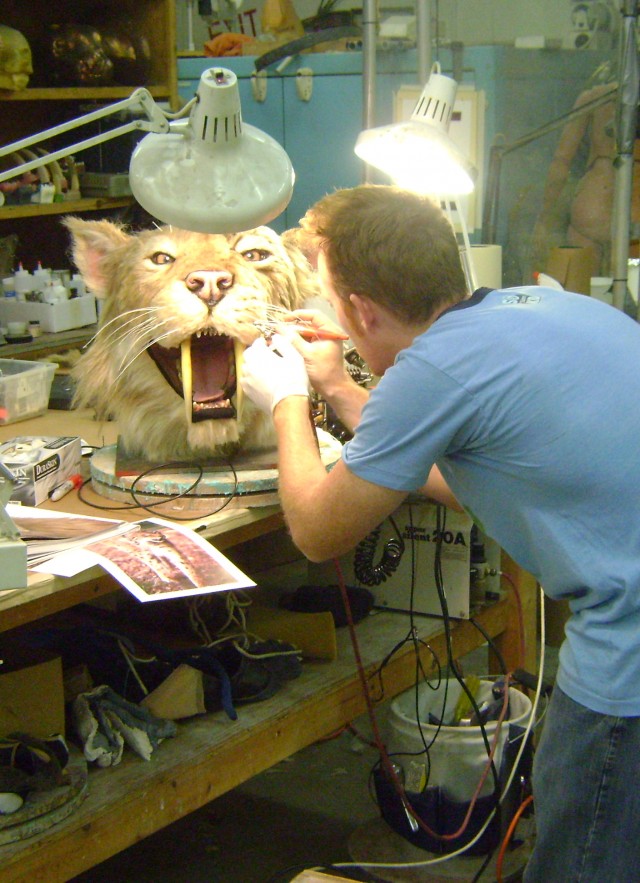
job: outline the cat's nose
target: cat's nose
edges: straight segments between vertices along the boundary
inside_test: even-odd
[[[224,297],[225,292],[233,285],[233,277],[231,273],[227,271],[195,271],[188,274],[185,280],[186,287],[198,296],[201,300],[210,305],[214,305]]]

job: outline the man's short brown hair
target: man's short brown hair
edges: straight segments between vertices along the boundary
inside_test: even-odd
[[[338,296],[346,300],[351,293],[364,295],[386,307],[403,320],[410,323],[426,321],[445,307],[466,298],[467,292],[456,236],[448,219],[437,202],[429,197],[421,196],[394,186],[378,185],[362,185],[354,188],[339,190],[322,198],[305,214],[297,239],[310,257],[322,250]]]

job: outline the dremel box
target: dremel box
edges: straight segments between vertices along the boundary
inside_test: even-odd
[[[55,437],[24,436],[16,437],[0,446],[0,460],[11,472],[16,480],[11,496],[12,501],[20,502],[26,505],[35,506],[47,500],[51,491],[71,476],[79,473],[81,468],[81,439],[77,437]]]

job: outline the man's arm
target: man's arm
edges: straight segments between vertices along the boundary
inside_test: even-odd
[[[427,481],[420,491],[424,496],[459,512],[464,512],[464,508],[460,504],[447,484],[438,467],[434,465],[429,474]]]
[[[275,408],[274,419],[278,440],[279,460],[279,494],[284,513],[293,541],[306,557],[313,561],[322,561],[339,556],[349,551],[375,528],[403,502],[407,492],[392,490],[375,485],[354,475],[340,459],[328,473],[319,456],[316,442],[308,417],[308,403],[299,397],[291,396],[282,400]]]
[[[328,474],[319,454],[315,432],[309,419],[308,376],[303,357],[286,338],[274,336],[272,347],[261,339],[246,351],[242,382],[245,392],[264,411],[272,414],[277,435],[279,460],[279,494],[285,517],[294,542],[311,561],[323,561],[343,554],[354,547],[402,503],[408,493],[379,486],[358,477],[340,459]],[[334,384],[332,398],[343,395],[344,401],[353,403],[352,413],[359,419],[360,404],[369,395],[348,378],[349,384]],[[449,490],[436,469],[427,482],[424,492],[436,499]],[[326,384],[323,391],[332,393]]]

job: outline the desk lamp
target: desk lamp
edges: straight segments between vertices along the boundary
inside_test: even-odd
[[[409,120],[362,131],[356,140],[355,152],[362,160],[386,174],[399,186],[415,192],[441,197],[447,213],[455,212],[462,231],[461,257],[470,291],[476,289],[475,276],[470,255],[470,247],[463,212],[459,211],[455,198],[472,192],[474,185],[474,168],[449,136],[448,131],[457,89],[456,81],[440,73],[440,65],[436,62],[432,67],[429,78],[417,102]]]
[[[0,183],[42,165],[133,131],[148,132],[133,151],[129,171],[130,185],[134,197],[147,212],[164,223],[201,233],[230,233],[252,228],[269,222],[285,209],[291,197],[294,180],[293,168],[285,151],[273,138],[242,120],[237,78],[233,72],[219,67],[208,69],[202,74],[196,95],[178,114],[170,114],[161,109],[146,88],[137,89],[128,98],[0,148],[0,158],[20,151],[101,119],[126,112],[142,115],[102,133],[0,172]]]

